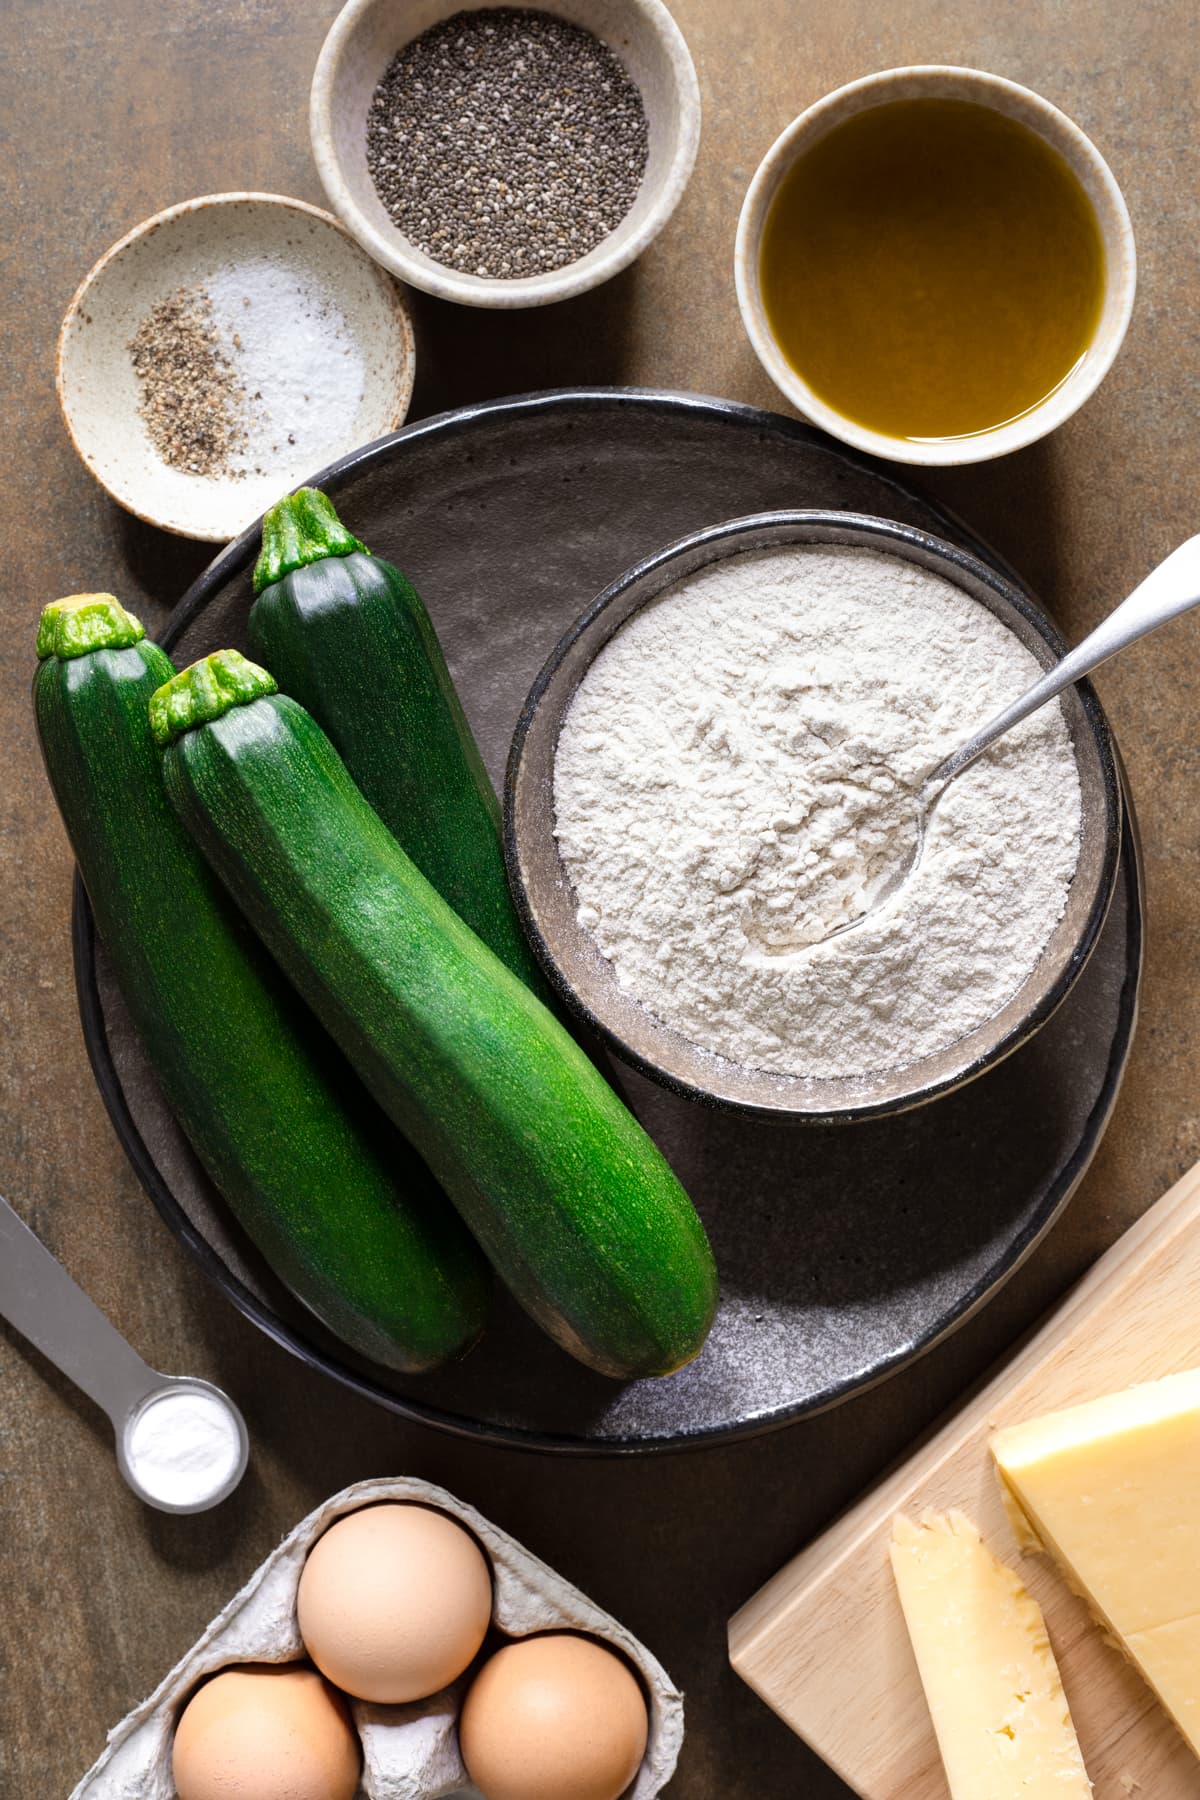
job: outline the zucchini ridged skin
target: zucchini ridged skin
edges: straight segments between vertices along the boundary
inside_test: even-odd
[[[46,768],[123,996],[170,1105],[210,1177],[277,1274],[329,1329],[358,1352],[397,1371],[424,1371],[466,1350],[483,1329],[489,1281],[482,1256],[427,1170],[378,1109],[333,1044],[266,955],[181,826],[162,785],[161,756],[150,735],[148,697],[175,672],[163,651],[144,640],[128,647],[42,661],[34,679],[35,712]]]
[[[421,875],[359,792],[319,725],[291,698],[275,695],[253,700],[180,735],[165,748],[165,785],[183,820],[270,949],[400,1129],[417,1145],[515,1297],[560,1346],[595,1370],[621,1378],[669,1373],[699,1353],[718,1297],[716,1271],[703,1227],[678,1180],[636,1120],[553,1016],[466,926]]]
[[[499,806],[451,678],[434,627],[415,588],[395,566],[363,552],[321,556],[262,589],[251,610],[248,630],[252,654],[324,729],[362,793],[422,873],[466,923],[542,999],[549,991],[513,907],[503,858]]]

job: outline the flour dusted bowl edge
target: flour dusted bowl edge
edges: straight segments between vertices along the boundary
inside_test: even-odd
[[[618,984],[615,971],[576,917],[576,897],[555,837],[554,768],[560,730],[577,689],[598,654],[629,619],[683,579],[731,556],[793,544],[867,549],[909,561],[943,577],[994,614],[1044,667],[1058,660],[1066,648],[1051,622],[1024,592],[979,560],[941,539],[893,521],[853,513],[789,511],[738,518],[693,534],[635,565],[604,590],[561,639],[530,690],[516,730],[505,783],[505,852],[519,911],[548,976],[569,1007],[602,1035],[622,1060],[674,1091],[712,1105],[787,1122],[826,1124],[850,1122],[919,1106],[970,1081],[1019,1047],[1051,1016],[1073,986],[1097,941],[1116,883],[1123,808],[1111,734],[1091,684],[1079,684],[1062,698],[1083,800],[1079,858],[1064,911],[1030,977],[995,1015],[936,1055],[872,1076],[827,1078],[769,1073],[721,1058],[663,1023]]]

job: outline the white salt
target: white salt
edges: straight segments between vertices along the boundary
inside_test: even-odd
[[[332,290],[313,272],[301,272],[265,255],[220,266],[202,283],[212,305],[215,324],[244,393],[248,449],[231,459],[231,468],[252,474],[280,460],[315,467],[328,458],[332,448],[351,441],[366,386],[363,355]]]

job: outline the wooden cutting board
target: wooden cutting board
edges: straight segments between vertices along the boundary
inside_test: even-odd
[[[894,1513],[959,1507],[978,1525],[990,1547],[1021,1574],[1043,1609],[1097,1800],[1200,1800],[1200,1767],[1139,1676],[1103,1638],[1045,1556],[1020,1556],[1005,1515],[987,1446],[993,1428],[1200,1364],[1200,1163],[1107,1252],[1016,1356],[921,1447],[770,1581],[730,1622],[730,1656],[737,1673],[866,1800],[947,1800],[948,1789],[888,1563],[887,1548]]]

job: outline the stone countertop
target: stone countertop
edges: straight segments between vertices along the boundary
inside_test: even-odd
[[[4,770],[2,1190],[151,1363],[223,1382],[245,1406],[255,1446],[245,1486],[218,1514],[183,1520],[144,1511],[118,1481],[106,1421],[0,1325],[0,1788],[64,1796],[100,1749],[106,1729],[148,1690],[281,1535],[318,1499],[356,1477],[404,1470],[447,1485],[511,1531],[644,1637],[689,1694],[689,1736],[673,1793],[686,1800],[749,1800],[799,1791],[816,1800],[845,1791],[727,1669],[726,1615],[885,1464],[1200,1154],[1192,1005],[1200,988],[1200,762],[1190,670],[1200,619],[1183,620],[1103,673],[1098,683],[1125,753],[1145,846],[1150,934],[1140,1034],[1117,1113],[1093,1169],[1052,1235],[1006,1288],[949,1342],[885,1385],[806,1425],[738,1447],[658,1460],[579,1462],[483,1449],[404,1424],[307,1373],[211,1291],[155,1214],[118,1149],[90,1077],[76,1017],[68,940],[70,857],[41,771],[28,701],[32,635],[41,604],[60,593],[109,587],[156,627],[212,551],[159,533],[117,510],[73,457],[54,403],[53,355],[58,323],[79,277],[111,242],[152,211],[197,193],[253,188],[322,200],[306,142],[308,76],[335,6],[320,0],[13,1],[6,27],[2,258],[8,654],[1,658]],[[631,383],[690,389],[776,406],[739,326],[730,268],[737,209],[754,166],[780,127],[829,88],[870,71],[913,61],[973,64],[1036,86],[1092,132],[1127,193],[1140,254],[1140,294],[1126,347],[1099,395],[1054,437],[1003,462],[922,479],[1022,571],[1075,639],[1197,523],[1197,294],[1200,290],[1199,43],[1184,0],[1133,10],[1112,0],[958,0],[842,0],[825,8],[781,0],[673,0],[699,69],[706,116],[699,165],[680,211],[640,264],[602,290],[552,310],[510,315],[419,303],[420,373],[412,418],[485,396],[572,383]]]

